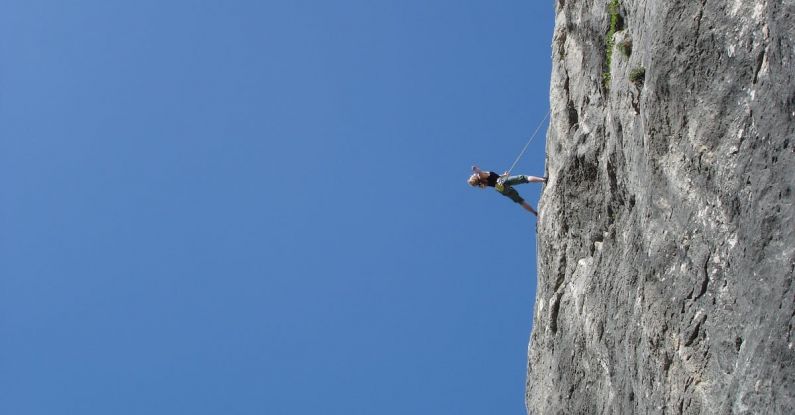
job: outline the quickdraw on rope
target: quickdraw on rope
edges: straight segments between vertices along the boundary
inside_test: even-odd
[[[545,116],[543,120],[539,124],[530,138],[527,142],[524,147],[519,154],[516,159],[506,173],[505,176],[509,176],[511,172],[521,158],[525,152],[529,145],[535,137],[538,132],[551,113],[551,108]]]

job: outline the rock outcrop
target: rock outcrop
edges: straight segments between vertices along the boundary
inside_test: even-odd
[[[552,119],[547,138],[547,174],[551,177],[540,202],[538,291],[529,355],[526,403],[530,414],[727,414],[732,413],[795,414],[795,288],[792,284],[795,257],[795,0],[555,0],[556,13],[551,88]]]

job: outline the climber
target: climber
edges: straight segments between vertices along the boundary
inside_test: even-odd
[[[512,186],[525,183],[547,183],[547,177],[541,177],[522,175],[508,176],[508,172],[499,175],[493,172],[485,172],[481,170],[476,166],[472,166],[473,173],[468,180],[468,184],[474,187],[484,188],[488,186],[493,187],[500,193],[515,202],[521,204],[521,206],[536,216],[538,215],[535,209],[521,198],[519,194]]]

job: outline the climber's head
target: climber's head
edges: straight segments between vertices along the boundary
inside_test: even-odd
[[[478,173],[473,173],[467,181],[470,186],[475,187],[482,187],[480,188],[486,187],[486,183],[483,181]]]

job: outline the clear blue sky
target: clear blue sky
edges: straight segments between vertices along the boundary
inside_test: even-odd
[[[469,188],[465,183],[471,164],[498,171],[507,169],[547,110],[553,16],[552,1],[423,0],[419,1],[211,1],[28,0],[0,2],[0,414],[522,414],[527,349],[535,295],[535,218],[496,192]],[[544,128],[515,172],[543,175]],[[541,187],[531,183],[517,189],[535,206]]]

